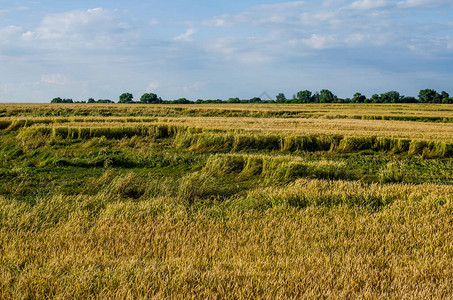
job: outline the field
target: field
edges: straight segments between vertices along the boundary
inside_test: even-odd
[[[372,299],[453,298],[453,105],[414,104],[309,105],[245,104],[179,105],[0,104],[0,299],[96,299],[100,298],[211,299],[296,299],[305,298],[346,299],[357,298]]]

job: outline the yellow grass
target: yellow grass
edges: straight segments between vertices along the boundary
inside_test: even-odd
[[[430,123],[403,121],[335,119],[275,118],[196,117],[164,118],[160,117],[152,118],[131,117],[127,118],[90,117],[85,119],[77,118],[4,118],[3,122],[28,122],[27,126],[42,127],[80,127],[84,128],[103,127],[113,128],[118,127],[128,127],[136,125],[152,126],[159,125],[166,125],[183,126],[203,129],[220,130],[224,131],[237,130],[253,133],[269,134],[273,133],[295,135],[338,135],[355,137],[360,136],[366,137],[370,136],[417,140],[453,142],[453,123]]]
[[[265,117],[267,112],[297,112],[303,115],[312,115],[318,117],[353,116],[413,116],[436,117],[453,117],[453,106],[440,104],[321,104],[217,104],[169,105],[112,104],[10,104],[0,103],[0,111],[9,114],[13,113],[32,114],[37,112],[66,111],[76,112],[103,111],[118,112],[124,114],[129,113],[146,114],[150,112],[162,110],[176,110],[181,112],[194,110],[200,112],[213,111],[228,112],[232,111],[261,112]]]
[[[248,104],[182,105],[110,105],[0,104],[0,180],[0,299],[431,299],[453,299],[453,185],[445,179],[451,174],[453,133],[453,105],[252,105]],[[369,120],[370,116],[418,117],[417,121],[393,120]],[[402,184],[404,175],[416,179],[418,184]],[[354,180],[337,179],[353,169]],[[419,182],[433,177],[431,183]]]
[[[341,206],[333,208],[313,207],[301,210],[279,207],[264,212],[250,211],[243,212],[229,211],[225,217],[215,217],[215,210],[209,215],[204,212],[192,213],[177,207],[156,213],[157,202],[169,201],[165,199],[151,199],[137,203],[128,202],[108,204],[96,219],[90,221],[89,211],[74,211],[66,222],[61,222],[36,231],[4,226],[0,231],[0,242],[2,246],[2,267],[0,271],[0,297],[5,299],[18,298],[40,299],[45,298],[98,298],[213,299],[301,299],[325,298],[330,299],[402,299],[451,298],[453,279],[453,245],[450,226],[453,222],[452,205],[439,206],[433,198],[418,202],[399,201],[377,213],[371,213],[364,209]],[[46,199],[48,207],[73,203],[75,199],[57,198]],[[23,225],[39,211],[33,209],[22,217]],[[19,213],[12,206],[10,214]]]

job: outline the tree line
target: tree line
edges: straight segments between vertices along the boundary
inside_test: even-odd
[[[185,98],[180,98],[176,100],[164,100],[156,94],[152,93],[146,93],[142,95],[138,101],[134,101],[134,96],[130,93],[124,93],[119,96],[118,103],[124,103],[129,104],[133,103],[150,104],[187,104],[226,103],[426,103],[453,104],[453,98],[447,92],[443,91],[439,94],[436,90],[430,89],[424,89],[419,92],[418,98],[410,96],[405,96],[396,91],[391,91],[380,94],[374,94],[369,98],[360,93],[355,93],[352,98],[340,98],[327,89],[322,89],[321,91],[313,93],[308,90],[300,91],[291,98],[287,99],[284,93],[279,93],[274,100],[264,100],[258,97],[250,99],[229,98],[228,100],[217,99],[215,100],[207,100],[199,99],[195,101],[191,101]],[[116,103],[109,99],[101,99],[97,100],[90,98],[86,101],[74,101],[71,99],[63,99],[59,97],[52,99],[51,103]]]

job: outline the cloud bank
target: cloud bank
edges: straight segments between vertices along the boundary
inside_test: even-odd
[[[83,100],[92,97],[116,99],[121,92],[130,91],[138,97],[145,92],[154,92],[167,99],[185,97],[193,99],[206,98],[253,97],[265,91],[271,94],[285,92],[290,95],[302,89],[316,90],[328,88],[342,97],[349,97],[357,91],[370,94],[396,89],[405,94],[416,95],[419,89],[428,87],[441,90],[450,88],[453,77],[453,22],[450,17],[453,12],[451,1],[402,0],[398,1],[383,0],[329,1],[283,1],[264,5],[256,3],[247,8],[235,9],[218,14],[205,12],[203,17],[180,14],[179,18],[151,17],[147,14],[143,17],[131,8],[99,7],[45,13],[34,22],[25,21],[26,16],[33,14],[33,9],[15,9],[24,19],[18,18],[16,22],[0,23],[0,59],[4,66],[0,71],[0,101],[44,101],[59,96]],[[6,8],[2,14],[12,14],[13,8]]]

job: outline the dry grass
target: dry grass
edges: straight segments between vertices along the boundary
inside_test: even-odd
[[[451,228],[453,217],[451,204],[440,205],[433,197],[420,201],[398,201],[383,210],[373,213],[359,207],[337,206],[333,208],[311,207],[302,210],[279,206],[265,212],[250,210],[243,212],[214,210],[191,212],[181,207],[162,209],[159,203],[172,202],[167,199],[150,199],[139,203],[127,202],[114,202],[109,204],[93,219],[88,210],[78,209],[69,214],[67,219],[38,230],[29,230],[5,226],[4,209],[0,241],[2,245],[2,260],[0,272],[0,298],[46,298],[139,298],[178,299],[197,298],[218,299],[245,298],[282,299],[317,298],[340,299],[362,298],[369,299],[384,298],[399,299],[450,298],[453,281],[453,246]],[[46,199],[48,208],[42,212],[48,214],[55,210],[63,210],[64,203],[87,202],[96,200],[58,198]],[[24,225],[35,214],[39,213],[37,207],[21,218]],[[20,214],[22,210],[9,206],[9,214]]]
[[[353,136],[371,136],[404,139],[411,139],[449,142],[453,141],[453,123],[399,121],[373,120],[304,118],[263,118],[231,117],[208,117],[148,118],[136,117],[132,118],[88,117],[84,118],[6,118],[2,120],[5,128],[17,129],[23,126],[32,127],[40,126],[81,128],[104,127],[114,128],[119,127],[129,127],[134,124],[146,126],[165,125],[192,127],[203,129],[228,131],[239,130],[254,133],[275,133],[297,135],[311,135],[315,134]]]
[[[453,107],[448,105],[178,105],[56,105],[0,104],[0,196],[0,299],[314,299],[453,299],[453,187],[450,182],[453,151]],[[367,120],[389,116],[399,117],[393,120]]]
[[[196,114],[205,114],[220,113],[225,114],[237,112],[245,112],[248,114],[255,112],[264,117],[273,115],[273,113],[280,113],[284,116],[289,117],[293,115],[330,118],[338,117],[387,116],[429,117],[452,118],[453,109],[452,105],[430,104],[320,104],[220,104],[166,105],[114,104],[0,104],[0,111],[5,115],[23,116],[52,115],[69,115],[90,116],[99,115],[118,116],[122,115],[133,116],[147,116],[152,115],[159,111],[166,113],[177,112],[181,115],[188,112]]]
[[[401,122],[377,120],[360,120],[338,119],[300,119],[294,118],[290,119],[274,118],[223,118],[219,117],[215,118],[204,117],[202,118],[179,118],[167,119],[166,121],[172,124],[181,124],[187,126],[201,128],[225,130],[243,130],[258,133],[270,133],[297,134],[301,135],[312,134],[337,135],[350,136],[371,136],[395,138],[447,141],[453,141],[453,124],[447,123],[425,123],[401,121]]]

